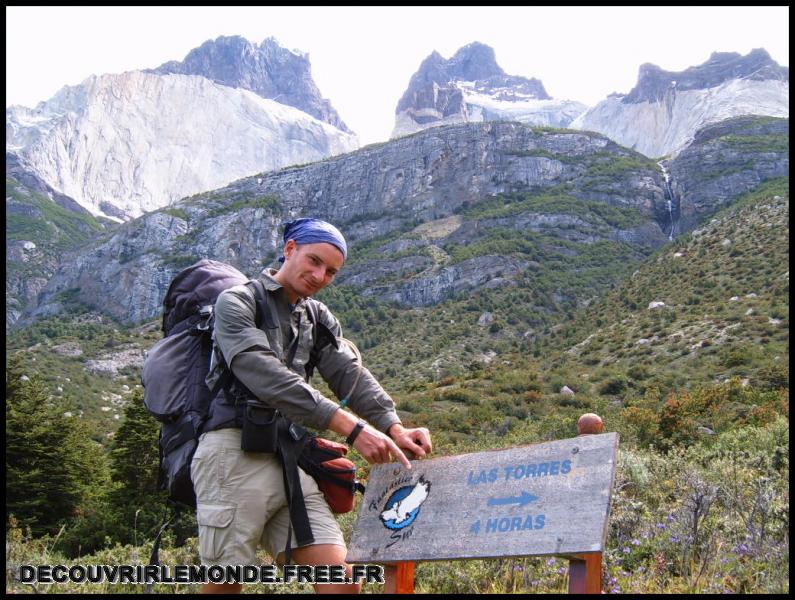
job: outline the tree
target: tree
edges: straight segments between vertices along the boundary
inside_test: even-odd
[[[79,505],[89,492],[96,471],[101,471],[101,455],[78,417],[64,415],[64,406],[51,399],[45,387],[34,374],[25,374],[24,354],[17,354],[8,361],[6,375],[6,490],[7,518],[13,513],[22,526],[29,526],[34,535],[52,534],[71,516],[79,512]]]
[[[110,496],[110,501],[114,511],[117,515],[119,528],[117,535],[121,543],[133,543],[136,537],[149,537],[162,518],[165,496],[158,488],[159,451],[158,447],[159,431],[158,422],[146,411],[141,391],[131,394],[129,401],[125,407],[123,421],[115,435],[110,453],[111,467],[111,476],[116,485]]]
[[[117,529],[113,537],[121,543],[139,543],[153,539],[163,522],[166,511],[166,492],[159,489],[158,480],[160,458],[159,453],[159,424],[149,413],[144,405],[142,392],[138,391],[131,395],[125,408],[123,421],[116,433],[110,453],[112,479],[116,484],[109,499],[117,521]],[[170,529],[175,532],[178,545],[187,537],[196,535],[195,516],[192,511],[183,511]]]

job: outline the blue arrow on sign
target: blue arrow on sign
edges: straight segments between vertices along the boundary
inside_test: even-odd
[[[522,506],[540,498],[527,492],[523,491],[521,495],[516,497],[496,498],[492,498],[488,499],[487,503],[489,506],[493,506],[513,504],[518,504]]]

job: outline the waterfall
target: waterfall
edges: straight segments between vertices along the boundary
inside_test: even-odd
[[[669,197],[666,202],[667,202],[667,206],[669,214],[669,220],[671,224],[671,229],[669,233],[669,240],[673,240],[673,228],[674,230],[673,224],[672,203]],[[670,194],[670,185],[665,185],[668,189]]]
[[[672,240],[674,236],[674,232],[676,224],[674,221],[673,204],[675,199],[670,181],[670,175],[663,161],[657,163],[661,168],[665,184],[665,189],[666,201],[669,214],[670,231],[667,239]]]

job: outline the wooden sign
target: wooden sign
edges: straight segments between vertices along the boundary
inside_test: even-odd
[[[413,461],[411,471],[396,463],[372,466],[346,559],[350,563],[367,563],[583,553],[604,551],[618,440],[617,432],[541,443],[508,449]]]

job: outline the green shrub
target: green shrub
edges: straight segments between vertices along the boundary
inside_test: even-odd
[[[614,376],[601,384],[598,389],[601,395],[620,395],[627,389],[628,385],[627,379],[623,376]]]

